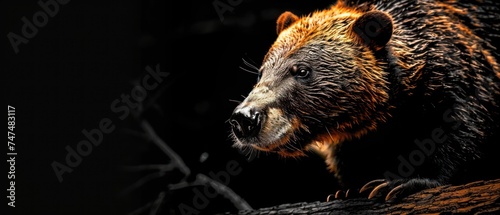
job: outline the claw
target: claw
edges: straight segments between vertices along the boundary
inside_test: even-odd
[[[347,196],[349,191],[348,189],[347,193],[341,190],[339,190],[334,194],[329,194],[327,197],[326,202],[328,202],[332,200],[332,198],[335,199],[345,199]]]
[[[391,190],[386,196],[385,201],[388,201],[393,199],[397,197],[403,190],[403,184],[399,185]]]
[[[333,195],[334,194],[329,194],[327,197],[326,202],[330,202],[330,200]]]
[[[345,197],[346,199],[349,198],[350,193],[350,189],[348,189],[345,194]]]
[[[368,199],[371,199],[375,197],[380,191],[382,189],[386,188],[389,184],[389,182],[385,182],[375,187],[370,194],[369,193]]]
[[[362,193],[368,190],[371,190],[376,186],[383,183],[387,182],[387,180],[383,179],[375,179],[377,180],[373,180],[367,183],[360,189],[359,193]]]
[[[334,194],[329,194],[327,197],[326,202],[328,202],[332,201],[332,197],[334,199],[340,199],[340,195],[341,195],[340,193],[344,191],[339,190]]]
[[[340,195],[344,195],[344,192],[342,190],[338,190],[335,195],[335,199],[341,199],[344,198]]]

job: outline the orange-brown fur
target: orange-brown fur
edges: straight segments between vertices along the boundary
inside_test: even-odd
[[[304,151],[313,150],[325,158],[328,167],[345,186],[357,186],[371,179],[385,177],[387,172],[398,170],[400,158],[419,150],[416,143],[426,138],[437,129],[442,129],[446,137],[442,145],[433,145],[437,150],[426,157],[425,162],[416,166],[414,174],[392,183],[392,187],[408,181],[423,187],[428,187],[460,179],[459,173],[476,170],[476,162],[487,162],[498,157],[487,153],[498,149],[500,110],[500,73],[498,45],[493,43],[500,41],[500,4],[489,0],[481,2],[415,0],[387,1],[368,0],[361,4],[354,1],[340,1],[328,8],[303,15],[296,15],[290,12],[283,13],[277,20],[278,37],[264,57],[260,72],[262,77],[247,98],[237,107],[235,112],[251,109],[266,117],[259,118],[255,136],[234,135],[237,147],[249,146],[262,151],[274,151],[284,156],[292,157],[305,155]],[[233,125],[237,130],[241,127],[235,120]]]

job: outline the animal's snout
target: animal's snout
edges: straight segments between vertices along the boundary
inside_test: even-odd
[[[231,117],[229,121],[232,127],[233,132],[237,138],[243,138],[256,137],[259,132],[261,128],[262,118],[263,120],[263,115],[262,110],[256,108],[248,107],[239,107],[234,110]]]

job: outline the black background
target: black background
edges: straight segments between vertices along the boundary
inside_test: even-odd
[[[285,159],[273,154],[260,153],[257,158],[252,159],[232,147],[227,120],[237,103],[231,100],[241,100],[249,92],[257,77],[238,68],[243,65],[242,59],[251,60],[258,66],[276,37],[275,20],[286,9],[302,15],[325,7],[333,2],[321,1],[278,0],[272,1],[233,1],[232,11],[224,11],[222,21],[211,1],[179,1],[171,2],[160,0],[138,1],[72,1],[59,7],[58,12],[39,28],[37,34],[26,44],[19,44],[19,54],[14,52],[7,36],[9,32],[22,35],[23,17],[31,20],[36,13],[42,10],[37,1],[10,1],[3,13],[3,64],[6,103],[16,107],[16,208],[8,208],[8,214],[130,214],[156,199],[161,192],[165,197],[158,214],[180,214],[179,205],[189,205],[202,215],[236,210],[234,206],[221,196],[208,199],[209,205],[197,208],[193,201],[196,197],[192,187],[170,191],[167,185],[179,182],[181,174],[175,170],[151,181],[130,192],[122,192],[149,173],[123,171],[123,166],[169,163],[170,159],[152,143],[143,137],[137,119],[131,116],[122,120],[111,108],[112,102],[128,94],[146,74],[145,67],[158,67],[169,75],[156,90],[149,92],[145,102],[151,104],[139,119],[147,119],[162,139],[180,155],[192,173],[188,181],[199,172],[207,175],[225,170],[228,163],[235,161],[242,172],[230,176],[227,186],[244,199],[254,208],[266,207],[283,203],[325,200],[326,196],[338,188],[333,176],[328,174],[324,163],[320,158],[313,156],[296,159]],[[67,146],[73,147],[86,138],[81,131],[98,128],[100,120],[109,118],[116,127],[114,131],[103,136],[103,142],[92,150],[72,172],[63,174],[64,179],[60,184],[51,166],[53,162],[64,163]],[[209,155],[203,163],[199,159],[202,154]],[[3,194],[9,186],[5,182]],[[5,163],[5,168],[7,174],[9,166]],[[149,210],[144,210],[142,214],[148,214]]]

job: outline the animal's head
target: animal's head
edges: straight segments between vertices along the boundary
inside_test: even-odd
[[[290,12],[283,13],[277,20],[277,29],[278,37],[264,58],[260,71],[259,81],[243,102],[236,107],[229,121],[232,127],[232,134],[236,146],[249,146],[260,150],[277,152],[285,156],[299,156],[311,145],[338,144],[348,139],[357,138],[376,128],[387,117],[386,110],[389,92],[386,74],[383,63],[377,60],[376,54],[390,43],[393,30],[392,18],[387,14],[379,11],[361,12],[339,4],[327,10],[315,12],[307,16],[299,17]]]

